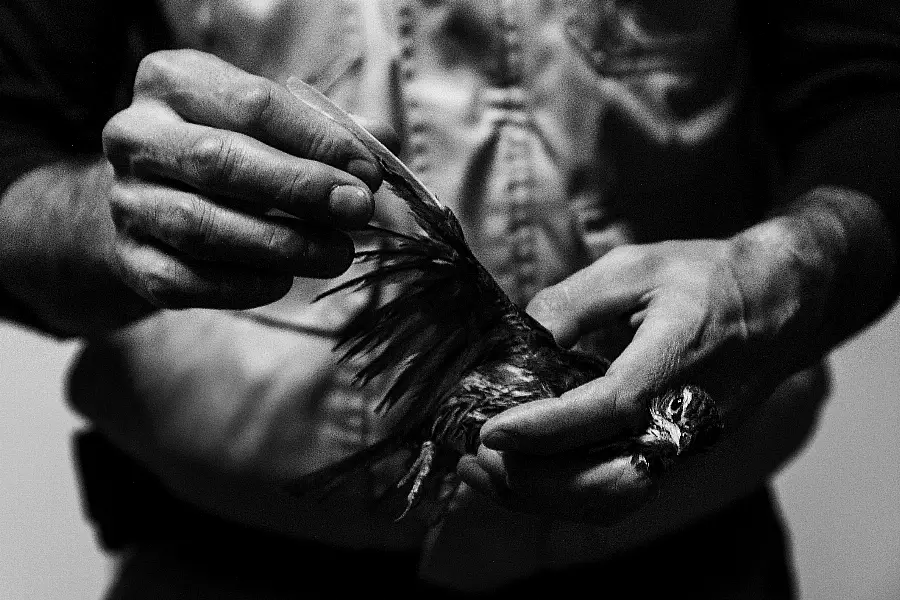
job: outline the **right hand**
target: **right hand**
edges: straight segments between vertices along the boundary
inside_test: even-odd
[[[365,225],[375,208],[372,193],[381,184],[381,171],[374,156],[346,130],[304,104],[284,86],[249,74],[213,56],[190,50],[156,52],[144,58],[137,73],[132,104],[109,121],[103,132],[104,151],[115,172],[110,195],[111,215],[116,227],[112,256],[122,279],[150,304],[161,307],[245,308],[269,303],[288,293],[294,276],[333,277],[345,271],[352,261],[353,245],[345,230]],[[271,216],[273,209],[297,218]]]

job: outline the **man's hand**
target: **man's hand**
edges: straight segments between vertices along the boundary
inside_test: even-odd
[[[213,56],[189,50],[158,52],[144,59],[137,74],[133,104],[110,120],[103,132],[104,157],[74,158],[34,169],[11,184],[0,201],[0,289],[19,303],[31,324],[64,335],[97,335],[146,315],[157,307],[187,307],[244,308],[272,302],[290,290],[293,276],[330,277],[342,273],[350,264],[354,247],[345,231],[364,225],[373,212],[373,192],[382,182],[376,159],[346,130],[309,107],[282,85],[245,73]]]
[[[133,104],[108,122],[103,135],[104,151],[116,173],[110,194],[111,214],[116,226],[115,258],[125,280],[153,305],[169,307],[196,306],[242,308],[266,304],[286,294],[294,276],[331,277],[344,272],[352,260],[353,244],[344,230],[365,225],[374,210],[372,193],[382,182],[376,159],[347,131],[305,105],[284,86],[247,74],[213,56],[191,50],[154,53],[143,60],[137,74]],[[296,218],[269,216],[273,210]]]
[[[572,345],[584,334],[626,319],[635,335],[604,376],[556,398],[519,405],[486,422],[481,431],[482,446],[477,457],[464,457],[458,470],[466,482],[512,509],[604,523],[618,519],[654,496],[654,490],[628,460],[604,461],[579,451],[638,433],[646,426],[647,400],[678,384],[694,383],[710,391],[725,417],[727,430],[732,431],[791,374],[815,362],[833,343],[853,330],[846,325],[834,326],[829,318],[841,306],[841,266],[851,251],[853,239],[837,213],[818,207],[800,217],[777,217],[728,240],[677,241],[617,248],[581,272],[537,295],[528,310],[551,331],[562,345]],[[747,485],[757,485],[769,472],[743,465],[743,471],[722,476],[752,479]],[[783,452],[780,457],[759,456],[770,470],[796,448],[774,439],[769,443]],[[768,423],[771,434],[791,438],[783,423]],[[763,412],[785,416],[770,400]],[[870,298],[865,312],[870,320],[876,300]],[[789,425],[806,432],[809,422]],[[811,418],[814,412],[802,409],[796,412]],[[739,462],[741,453],[729,451]]]

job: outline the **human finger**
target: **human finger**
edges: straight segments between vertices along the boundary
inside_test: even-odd
[[[207,262],[185,257],[177,257],[153,245],[122,237],[116,245],[116,256],[123,279],[137,292],[155,306],[174,309],[191,307],[244,309],[268,304],[284,296],[291,288],[294,279],[291,275],[262,271],[241,266]]]
[[[122,233],[138,239],[149,237],[183,255],[206,261],[238,264],[266,271],[312,277],[333,277],[345,271],[353,260],[353,243],[347,234],[292,219],[249,214],[212,202],[201,195],[139,180],[133,180],[116,186],[111,201],[113,219]]]
[[[152,53],[142,60],[135,78],[135,96],[153,98],[171,107],[186,121],[244,134],[289,154],[328,164],[358,177],[373,191],[380,186],[382,174],[376,158],[347,130],[304,103],[283,85],[248,73],[212,55],[192,50],[175,50]]]
[[[509,452],[498,452],[482,447],[475,458],[464,463],[458,469],[461,478],[478,491],[511,510],[540,514],[552,514],[559,518],[597,523],[613,522],[635,509],[654,496],[657,484],[647,472],[636,465],[629,455],[599,460],[588,454],[538,457]]]
[[[243,134],[178,121],[170,118],[165,107],[146,103],[121,112],[109,122],[104,130],[104,148],[108,158],[118,172],[151,179],[179,182],[208,196],[229,198],[253,207],[258,212],[277,209],[301,218],[331,224],[342,229],[363,226],[372,215],[374,204],[372,193],[359,179],[345,172],[317,161],[298,158]]]
[[[661,317],[655,313],[643,322],[631,343],[611,365],[606,375],[554,398],[538,400],[516,406],[490,419],[481,429],[481,443],[496,450],[513,450],[530,454],[549,455],[603,443],[624,434],[638,432],[646,422],[648,400],[682,378],[695,359],[693,348],[698,340],[685,334],[694,328],[684,326],[680,319]]]

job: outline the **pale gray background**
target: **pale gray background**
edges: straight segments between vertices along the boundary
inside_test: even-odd
[[[881,323],[835,353],[836,386],[813,443],[777,478],[777,487],[793,538],[796,565],[804,600],[894,600],[900,597],[900,406],[900,310],[896,310]],[[92,534],[83,518],[70,461],[71,432],[79,422],[67,409],[61,395],[61,382],[76,345],[54,343],[6,325],[0,325],[0,600],[87,600],[99,598],[112,568],[95,547]]]

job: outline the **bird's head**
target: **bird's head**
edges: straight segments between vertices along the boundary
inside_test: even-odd
[[[673,389],[666,393],[653,399],[650,404],[651,428],[660,439],[671,444],[677,456],[689,451],[694,452],[708,447],[717,439],[722,427],[718,412],[714,403],[708,394],[696,386],[684,385]]]

